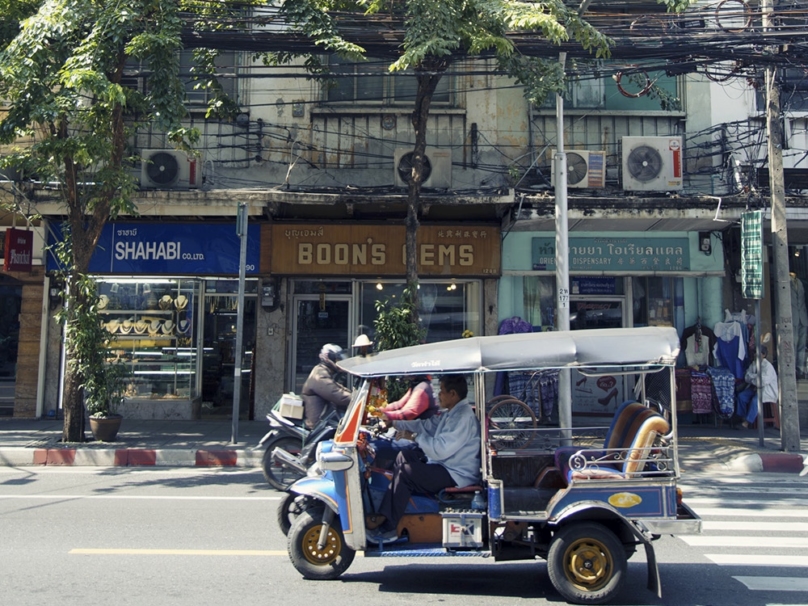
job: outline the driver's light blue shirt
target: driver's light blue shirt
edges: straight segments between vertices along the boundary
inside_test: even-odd
[[[449,410],[441,410],[439,414],[427,419],[419,419],[407,421],[395,421],[396,429],[403,429],[417,434],[415,441],[428,457],[429,463],[437,463],[445,467],[459,487],[479,484],[481,478],[480,469],[481,465],[480,452],[480,422],[465,398]]]

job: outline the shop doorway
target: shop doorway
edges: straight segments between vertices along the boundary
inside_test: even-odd
[[[202,418],[232,418],[236,361],[237,311],[238,306],[237,281],[220,281],[213,286],[207,284],[203,304],[203,312],[202,399]],[[256,335],[256,312],[257,300],[254,283],[249,283],[251,292],[245,294],[244,307],[243,334],[242,380],[239,407],[239,418],[245,420],[253,418],[252,366]]]
[[[19,321],[22,297],[22,287],[4,280],[0,285],[0,416],[13,416],[15,396],[16,372],[20,325]]]
[[[350,355],[350,320],[352,316],[352,299],[350,295],[307,295],[294,295],[293,302],[295,312],[293,332],[294,336],[292,357],[294,361],[291,380],[292,390],[299,395],[302,391],[303,384],[314,366],[319,362],[319,353],[323,345],[329,343],[336,344],[346,349],[346,355]]]

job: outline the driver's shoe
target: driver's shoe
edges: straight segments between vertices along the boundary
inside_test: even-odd
[[[366,531],[367,542],[377,544],[387,544],[392,543],[398,540],[398,534],[396,529],[388,531],[384,531],[378,528],[376,529]]]

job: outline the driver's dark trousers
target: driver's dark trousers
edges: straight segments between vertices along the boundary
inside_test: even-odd
[[[408,503],[413,492],[435,494],[444,488],[456,486],[455,482],[445,467],[436,463],[426,463],[423,453],[418,449],[413,450],[403,450],[398,453],[393,469],[393,477],[390,485],[383,498],[379,513],[385,517],[385,521],[380,527],[382,531],[386,532],[396,529],[399,522],[403,516]]]

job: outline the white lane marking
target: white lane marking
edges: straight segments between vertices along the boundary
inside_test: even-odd
[[[744,584],[749,590],[758,591],[780,591],[803,592],[808,592],[808,579],[799,577],[749,576],[733,576],[733,578]]]
[[[699,507],[693,507],[697,514],[702,517],[714,516],[719,517],[755,517],[759,518],[764,517],[789,518],[808,518],[808,508],[804,509],[780,509],[776,508],[768,509],[748,509],[724,507],[720,508]],[[689,504],[689,501],[684,501]]]
[[[260,467],[256,468],[221,466],[206,467],[200,466],[189,467],[127,466],[102,467],[92,466],[22,466],[16,467],[0,466],[0,474],[21,475],[69,474],[98,475],[103,475],[107,476],[115,474],[120,475],[153,474],[182,475],[219,474],[236,475],[261,475]]]
[[[282,497],[278,496],[262,497],[234,497],[212,496],[169,496],[125,495],[78,495],[64,494],[42,495],[4,495],[0,494],[0,499],[11,499],[24,500],[28,499],[37,500],[70,500],[87,499],[110,500],[200,500],[223,501],[279,501]]]
[[[808,522],[769,522],[755,521],[753,526],[750,527],[749,521],[719,521],[703,520],[702,527],[704,531],[713,531],[717,530],[728,531],[738,531],[747,534],[751,530],[758,532],[808,532]],[[750,537],[751,540],[756,537]]]
[[[693,546],[724,547],[739,547],[756,549],[763,548],[780,548],[785,547],[808,548],[808,537],[772,537],[750,536],[717,536],[683,535],[680,538],[689,545]]]
[[[726,506],[728,500],[722,498],[702,497],[688,497],[685,492],[684,502],[694,508],[699,505],[721,507],[725,507],[729,510],[732,509]],[[766,505],[772,501],[753,499],[747,499],[733,498],[732,503],[732,507],[743,508],[758,508],[761,510],[772,509]],[[808,507],[808,498],[804,498],[800,499],[783,497],[776,500],[777,507]],[[807,492],[803,490],[803,495]]]
[[[765,566],[788,567],[804,567],[808,568],[808,556],[788,555],[771,555],[749,554],[705,554],[706,557],[718,565],[727,566],[740,566],[761,567]]]
[[[70,555],[167,555],[200,556],[285,556],[289,554],[284,550],[210,550],[188,549],[138,549],[116,548],[97,549],[91,548],[74,548],[67,553]]]

